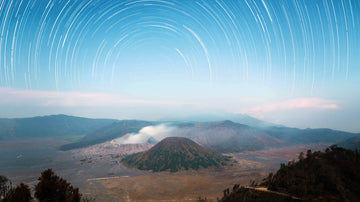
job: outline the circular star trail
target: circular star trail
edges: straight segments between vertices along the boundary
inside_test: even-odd
[[[261,0],[236,0],[232,1],[218,0],[195,1],[155,0],[121,1],[85,0],[2,0],[0,4],[0,86],[5,87],[27,89],[64,90],[103,90],[116,91],[136,82],[181,81],[190,81],[210,83],[258,83],[264,85],[274,84],[287,87],[292,91],[304,85],[310,91],[319,84],[338,80],[345,81],[358,78],[359,74],[360,56],[360,0],[281,0],[277,1]]]

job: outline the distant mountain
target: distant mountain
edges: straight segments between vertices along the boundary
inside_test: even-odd
[[[360,136],[356,136],[358,137],[352,137],[348,139],[341,141],[335,144],[338,146],[341,147],[348,149],[355,150],[357,149],[360,150]]]
[[[166,124],[174,128],[168,136],[185,137],[191,139],[208,149],[223,153],[239,152],[244,151],[253,151],[271,147],[287,146],[293,144],[302,144],[325,143],[335,144],[348,138],[360,136],[360,134],[337,131],[329,129],[300,129],[276,126],[264,127],[257,127],[226,120],[228,121],[202,122],[186,122],[182,121],[176,122],[166,122]],[[29,118],[7,119],[0,119],[0,140],[18,139],[27,138],[46,138],[50,137],[63,138],[69,138],[85,136],[77,142],[61,146],[61,150],[66,150],[90,146],[96,144],[105,142],[120,137],[129,133],[136,133],[144,127],[159,124],[164,122],[152,122],[137,120],[122,120],[122,121],[111,119],[93,119],[69,116],[65,115],[53,115],[47,116]],[[147,141],[152,144],[157,143],[157,140],[152,138]],[[247,115],[242,115],[238,117],[244,117]]]
[[[284,142],[267,134],[260,129],[237,123],[230,121],[219,121],[217,122],[193,123],[182,124],[178,126],[178,129],[173,132],[175,136],[179,136],[188,138],[193,140],[205,147],[219,152],[229,153],[234,152],[239,152],[249,150],[253,150],[251,151],[262,149],[269,145],[273,146],[282,144]]]
[[[10,139],[33,138],[56,137],[61,137],[77,135],[84,135],[90,132],[110,124],[116,121],[112,119],[93,119],[78,117],[63,115],[53,115],[49,116],[43,116],[28,118],[2,119],[0,119],[0,140]]]
[[[146,126],[152,125],[153,123],[145,121],[135,120],[121,120],[123,121],[118,121],[114,122],[111,124],[98,129],[88,134],[79,141],[74,143],[67,144],[60,147],[61,150],[69,150],[79,148],[81,148],[109,141],[127,134],[128,133],[135,133],[139,131],[141,129]]]
[[[261,130],[271,136],[280,140],[295,144],[302,144],[319,143],[324,142],[331,143],[335,143],[339,141],[344,140],[348,138],[356,136],[360,136],[360,134],[346,132],[328,129],[303,129],[283,127],[268,127]]]
[[[203,114],[187,116],[171,116],[165,117],[159,120],[160,121],[183,122],[216,122],[226,120],[254,127],[261,127],[280,126],[272,123],[257,119],[248,115],[244,114],[220,113],[222,114]]]
[[[168,125],[174,128],[168,136],[185,137],[190,139],[198,143],[208,149],[223,153],[227,153],[247,151],[254,151],[272,147],[286,146],[298,144],[328,143],[332,144],[354,136],[360,136],[360,134],[356,134],[328,129],[302,129],[283,127],[253,127],[246,125],[237,123],[227,120],[228,121],[204,122],[167,122]],[[66,150],[90,146],[124,136],[128,133],[136,133],[144,127],[147,126],[159,124],[159,122],[151,122],[136,120],[125,120],[123,121],[118,121],[112,124],[103,127],[95,131],[88,133],[84,138],[77,142],[62,146],[61,149]],[[147,141],[152,144],[158,143],[154,138]]]
[[[219,152],[226,153],[248,151],[253,151],[271,147],[286,146],[300,144],[335,143],[350,137],[360,136],[360,134],[358,134],[328,129],[302,129],[283,127],[252,127],[230,121],[219,121],[217,122],[191,123],[179,123],[175,126],[179,127],[173,132],[173,136],[187,137],[197,142],[201,145],[209,149],[212,149]]]
[[[219,167],[226,164],[227,159],[221,155],[208,150],[202,147],[193,141],[187,138],[177,137],[169,137],[164,139],[157,144],[149,150],[145,152],[132,155],[126,157],[121,161],[125,164],[131,167],[135,167],[142,170],[163,171],[170,170],[168,171],[175,172],[181,170],[195,169],[213,167]]]

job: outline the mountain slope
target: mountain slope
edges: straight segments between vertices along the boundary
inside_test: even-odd
[[[259,128],[237,123],[230,121],[219,121],[215,122],[204,122],[200,123],[194,122],[168,122],[167,124],[174,128],[168,136],[179,137],[186,137],[198,143],[208,149],[223,153],[227,153],[247,151],[254,151],[272,147],[286,146],[299,144],[336,143],[347,138],[360,135],[356,134],[328,129],[302,129],[283,127],[273,127]],[[104,142],[124,135],[128,133],[137,133],[143,127],[160,123],[132,120],[120,121],[104,127],[94,132],[90,133],[79,142],[64,146],[62,149],[70,149],[89,146],[95,144]]]
[[[304,144],[329,143],[336,143],[349,137],[360,136],[360,134],[346,132],[327,129],[301,129],[285,127],[254,127],[229,121],[220,121],[216,122],[192,123],[187,122],[174,124],[178,127],[174,132],[174,136],[185,137],[193,140],[205,147],[222,153],[226,153],[248,151],[253,151],[260,150],[265,148]]]
[[[269,190],[284,192],[307,200],[341,201],[359,201],[360,197],[360,157],[358,153],[334,146],[324,152],[314,152],[308,151],[305,158],[301,158],[298,162],[285,165],[283,164],[277,173],[273,176],[269,178]]]
[[[230,121],[220,121],[218,122],[210,122],[200,123],[186,124],[180,125],[178,129],[174,131],[174,135],[179,136],[186,137],[195,141],[207,148],[221,152],[227,153],[230,152],[239,152],[249,150],[257,150],[262,149],[269,145],[275,146],[284,142],[267,134],[260,129],[237,123]]]
[[[300,154],[298,162],[290,162],[286,165],[282,163],[279,170],[273,175],[271,172],[268,177],[253,187],[241,187],[235,184],[231,191],[228,189],[224,190],[224,196],[218,201],[223,202],[252,201],[262,201],[266,202],[271,201],[360,201],[360,158],[359,153],[335,146],[332,146],[323,152],[318,151],[316,152],[307,151],[306,156]]]
[[[145,152],[132,155],[126,157],[121,161],[125,164],[131,167],[135,167],[142,170],[163,171],[170,170],[171,172],[175,172],[179,170],[198,169],[200,168],[217,167],[224,165],[227,159],[219,154],[210,151],[202,147],[191,140],[186,138],[176,137],[168,137],[163,140],[157,144],[149,150]]]
[[[356,136],[358,137],[353,137],[339,142],[335,144],[338,146],[341,147],[348,149],[355,150],[357,149],[360,150],[360,136]]]
[[[27,118],[5,119],[0,119],[0,139],[4,140],[9,139],[33,138],[54,137],[60,137],[76,135],[84,135],[92,131],[110,124],[116,121],[112,119],[93,119],[63,115],[52,115],[50,116],[46,116]]]
[[[68,150],[90,146],[96,144],[105,142],[122,136],[128,133],[136,133],[142,128],[146,126],[152,125],[152,123],[151,122],[135,120],[123,120],[121,121],[117,121],[109,125],[103,127],[88,134],[79,141],[74,143],[67,144],[60,147],[61,150]]]
[[[283,127],[268,127],[261,130],[267,134],[273,137],[290,143],[297,144],[301,144],[318,143],[322,142],[335,143],[339,141],[344,140],[348,138],[356,136],[360,136],[360,134],[346,132],[328,129],[303,129]]]
[[[160,119],[160,121],[181,122],[217,122],[225,120],[229,120],[236,123],[247,125],[253,127],[262,127],[279,126],[277,125],[272,123],[257,119],[248,115],[244,114],[243,114],[222,113],[218,114],[201,114],[189,116],[180,116],[182,115],[174,116],[170,116]]]
[[[360,134],[351,133],[326,129],[302,129],[283,127],[254,127],[229,121],[218,121],[216,122],[205,122],[201,123],[195,122],[177,122],[167,123],[175,128],[169,136],[185,137],[193,140],[206,148],[226,153],[258,150],[270,147],[287,146],[293,144],[301,144],[328,143],[335,144],[348,138],[356,136],[360,137]],[[144,127],[157,124],[161,122],[150,122],[138,120],[125,120],[121,121],[110,119],[92,119],[62,115],[54,115],[49,116],[15,119],[0,119],[0,140],[18,139],[27,138],[46,138],[51,137],[64,138],[84,136],[80,141],[62,146],[61,149],[66,150],[84,147],[108,141],[124,135],[128,133],[136,133]]]

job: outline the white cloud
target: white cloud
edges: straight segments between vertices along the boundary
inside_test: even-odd
[[[320,98],[296,98],[298,99],[293,99],[280,102],[272,103],[253,107],[248,111],[253,112],[265,112],[281,110],[302,109],[308,108],[309,109],[331,109],[329,110],[339,109],[339,105],[334,102],[329,100],[327,100]]]
[[[67,107],[86,106],[90,106],[94,107],[99,106],[136,106],[171,105],[171,103],[167,103],[156,101],[147,100],[130,98],[126,97],[116,94],[100,93],[86,92],[70,92],[72,91],[62,92],[45,91],[35,90],[23,90],[8,88],[0,88],[0,105],[19,104],[23,105],[46,106],[44,107],[52,106]]]

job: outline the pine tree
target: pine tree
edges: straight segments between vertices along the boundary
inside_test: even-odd
[[[35,189],[35,197],[41,202],[46,202],[50,201],[57,202],[63,201],[72,202],[76,202],[80,201],[81,197],[81,195],[79,192],[78,188],[75,188],[69,183],[65,180],[56,175],[52,170],[53,169],[49,169],[47,170],[46,170],[41,173],[41,177],[38,178],[39,182],[36,186]]]

